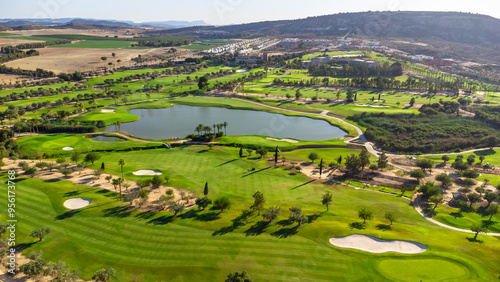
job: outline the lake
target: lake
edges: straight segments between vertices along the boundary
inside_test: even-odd
[[[347,133],[323,120],[317,120],[312,118],[288,116],[258,111],[240,110],[212,107],[198,107],[178,105],[169,108],[159,109],[143,109],[131,110],[130,113],[141,117],[138,121],[122,124],[120,130],[141,138],[160,140],[179,137],[183,138],[190,134],[194,134],[196,126],[200,124],[212,127],[212,125],[227,122],[227,135],[262,135],[277,138],[290,138],[308,141],[320,141],[340,138],[346,135]],[[114,126],[108,126],[106,132],[116,131]]]

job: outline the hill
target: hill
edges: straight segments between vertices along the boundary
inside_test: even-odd
[[[0,31],[6,31],[11,29],[5,26],[0,25]]]
[[[197,33],[202,30],[215,30],[228,32],[232,35],[245,34],[311,36],[343,36],[349,33],[353,35],[375,37],[406,37],[426,39],[431,38],[438,38],[447,41],[474,44],[492,43],[496,44],[500,43],[500,20],[489,16],[454,12],[363,12],[359,13],[344,13],[293,20],[269,21],[245,24],[216,27],[194,27],[168,31],[170,33],[181,32],[186,33]]]

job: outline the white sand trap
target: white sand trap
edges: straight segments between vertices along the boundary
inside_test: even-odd
[[[336,238],[332,238],[329,240],[332,245],[343,248],[348,248],[360,250],[375,253],[395,252],[409,254],[415,254],[424,252],[427,250],[426,246],[419,243],[412,242],[406,241],[387,241],[364,235],[355,234],[345,237]]]
[[[114,109],[102,109],[101,112],[104,113],[114,113],[117,111]]]
[[[249,71],[244,69],[240,69],[235,72],[240,73],[244,73]]]
[[[379,105],[371,105],[366,104],[362,105],[357,105],[355,106],[362,107],[366,107],[381,108],[388,108],[391,106]]]
[[[271,138],[267,138],[267,140],[276,141],[286,142],[293,143],[299,143],[299,141],[291,139],[281,139]]]
[[[64,205],[66,208],[74,210],[75,209],[80,209],[85,207],[91,204],[92,202],[92,200],[85,199],[81,198],[74,198],[64,202]]]
[[[135,172],[132,174],[139,176],[147,176],[162,175],[162,172],[157,171],[153,170],[140,170]]]
[[[72,147],[65,147],[61,150],[67,151],[71,151],[75,149]]]

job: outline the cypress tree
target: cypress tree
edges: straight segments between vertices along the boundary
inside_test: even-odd
[[[322,176],[323,164],[323,159],[321,159],[319,167],[320,169],[320,178]]]
[[[275,157],[275,166],[277,164],[278,160],[278,155],[279,157],[278,152],[278,146],[276,146]]]
[[[243,149],[241,146],[239,152],[239,157],[242,158],[243,156]]]
[[[204,196],[207,196],[208,194],[208,182],[206,182],[204,189]]]

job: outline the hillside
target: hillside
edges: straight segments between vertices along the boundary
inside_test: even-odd
[[[305,35],[328,36],[343,36],[349,33],[355,35],[363,35],[373,37],[392,37],[437,38],[448,41],[472,44],[492,43],[496,44],[500,43],[500,20],[489,16],[452,12],[363,12],[361,13],[346,13],[313,17],[295,20],[268,21],[246,24],[217,27],[198,27],[167,31],[167,33],[186,32],[196,33],[201,30],[219,30],[228,32],[234,35],[243,33],[269,35],[291,35],[296,36]]]

